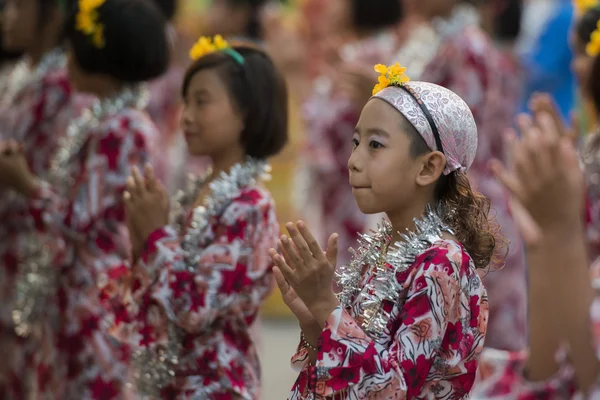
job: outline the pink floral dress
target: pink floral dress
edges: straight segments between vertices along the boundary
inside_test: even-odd
[[[157,135],[157,130],[146,114],[126,102],[115,101],[98,120],[98,124],[84,125],[76,137],[80,147],[73,145],[63,166],[52,164],[52,183],[42,182],[39,191],[30,202],[28,212],[22,221],[53,237],[53,244],[44,249],[49,259],[42,270],[48,275],[55,274],[55,292],[46,298],[57,298],[59,314],[59,324],[52,345],[65,367],[61,388],[47,387],[42,376],[38,376],[38,389],[42,398],[87,399],[123,399],[130,357],[129,348],[120,344],[109,335],[103,320],[114,313],[115,295],[112,283],[124,278],[129,272],[129,241],[125,221],[122,194],[133,165],[141,167],[149,161],[146,143]],[[52,370],[55,365],[49,365],[45,368]]]
[[[38,246],[48,241],[47,236],[36,234],[36,226],[29,223],[26,217],[27,203],[25,198],[8,189],[0,189],[0,356],[3,361],[0,371],[0,391],[3,399],[21,399],[30,393],[36,371],[42,372],[49,387],[55,378],[60,380],[60,374],[53,373],[61,369],[57,364],[54,370],[46,368],[55,362],[49,341],[53,333],[45,327],[42,335],[17,336],[12,314],[18,292],[17,281],[21,274],[20,265],[30,252],[28,244],[31,235],[37,235]],[[59,51],[44,55],[40,64],[45,64],[44,71],[24,71],[23,81],[13,91],[9,86],[19,83],[9,78],[1,101],[0,112],[1,127],[0,140],[14,139],[23,145],[29,167],[37,176],[44,177],[48,172],[50,160],[53,155],[70,119],[75,117],[78,109],[64,67],[65,58]],[[46,305],[46,314],[57,316],[58,303],[50,298]],[[10,99],[6,98],[10,92]]]
[[[260,367],[256,347],[251,334],[251,326],[256,319],[261,304],[274,287],[268,250],[276,245],[279,227],[271,194],[253,181],[259,176],[250,167],[237,165],[228,176],[210,183],[213,192],[203,206],[193,208],[197,193],[204,184],[200,180],[188,196],[182,197],[173,217],[177,227],[167,226],[152,233],[146,242],[144,251],[134,270],[134,281],[126,308],[111,321],[113,335],[130,343],[135,350],[132,378],[135,390],[144,397],[175,399],[260,399]],[[254,170],[260,174],[260,164]]]
[[[418,246],[409,245],[396,253],[391,246],[385,263],[361,264],[362,260],[374,260],[389,243],[389,236],[382,241],[375,236],[362,240],[363,245],[350,267],[340,269],[339,275],[343,289],[340,299],[342,305],[336,308],[329,317],[318,341],[318,353],[315,365],[310,365],[306,348],[301,344],[292,359],[292,366],[301,372],[290,394],[290,399],[409,399],[416,398],[439,399],[458,399],[467,396],[472,388],[486,332],[488,312],[487,295],[471,258],[460,243],[442,238],[434,232],[429,236],[421,236]]]

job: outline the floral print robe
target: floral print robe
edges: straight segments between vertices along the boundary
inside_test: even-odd
[[[55,359],[50,340],[53,332],[45,330],[43,336],[18,337],[15,332],[12,316],[16,292],[15,284],[19,275],[19,264],[27,255],[26,243],[29,235],[35,234],[35,227],[24,218],[27,208],[27,200],[10,189],[0,189],[0,356],[5,361],[0,368],[0,391],[5,399],[21,399],[30,393],[36,371],[42,373],[48,386],[52,386],[55,378],[60,380],[60,374],[52,373],[61,369],[58,364],[51,370],[46,367],[53,364]],[[65,132],[69,120],[77,115],[79,107],[75,100],[64,68],[56,66],[37,79],[33,80],[16,92],[10,106],[0,110],[1,125],[0,140],[14,139],[23,145],[28,164],[33,173],[41,177],[46,176],[51,158],[54,154],[60,138]],[[50,298],[45,308],[48,315],[55,315],[58,305]],[[43,235],[38,235],[39,243],[46,243],[49,239]]]
[[[416,257],[411,267],[395,276],[403,288],[396,303],[383,305],[392,314],[382,338],[373,341],[361,328],[357,322],[360,317],[353,312],[353,308],[344,309],[341,305],[332,312],[319,339],[316,365],[309,365],[307,349],[300,346],[292,361],[293,366],[300,369],[300,374],[290,394],[290,399],[409,399],[416,398],[439,399],[459,399],[467,396],[472,388],[486,332],[488,312],[487,294],[470,257],[460,243],[442,239]],[[361,288],[374,278],[371,267],[363,270]]]
[[[144,112],[130,108],[125,108],[103,118],[97,127],[87,132],[83,146],[68,166],[74,184],[68,185],[65,194],[43,181],[37,194],[31,200],[25,222],[56,238],[51,250],[56,261],[52,266],[58,275],[56,293],[60,314],[60,326],[53,344],[66,366],[61,395],[44,386],[43,381],[38,383],[42,398],[89,399],[124,399],[124,385],[127,374],[130,356],[128,347],[120,344],[109,335],[102,320],[114,312],[114,282],[124,278],[130,270],[128,261],[130,253],[128,233],[126,228],[122,194],[133,165],[141,168],[149,161],[146,143],[152,140],[157,134],[156,128]]]
[[[175,378],[160,391],[160,398],[177,399],[260,399],[260,369],[256,346],[252,340],[250,327],[257,317],[260,305],[273,288],[272,266],[268,250],[276,246],[279,230],[274,204],[270,194],[260,186],[248,186],[239,190],[225,207],[210,218],[210,223],[198,237],[197,249],[198,261],[193,267],[184,263],[182,243],[191,228],[193,211],[188,205],[185,210],[185,227],[181,233],[169,226],[159,229],[150,235],[135,270],[132,294],[126,313],[114,316],[112,334],[130,342],[134,348],[155,355],[159,348],[181,347],[175,356],[179,360],[175,370]],[[150,368],[136,372],[149,372]]]

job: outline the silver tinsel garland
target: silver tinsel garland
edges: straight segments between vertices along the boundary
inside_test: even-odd
[[[50,70],[61,68],[66,65],[66,56],[62,48],[56,48],[43,55],[40,61],[35,68],[30,69],[29,64],[29,59],[25,58],[18,62],[10,74],[8,84],[2,97],[3,106],[11,106],[15,96],[27,85],[43,78]]]
[[[442,238],[442,232],[453,232],[428,205],[426,212],[422,218],[414,220],[416,227],[414,232],[409,231],[402,235],[403,241],[391,243],[393,233],[391,224],[385,220],[369,235],[360,235],[358,249],[353,252],[353,257],[350,264],[340,267],[336,272],[336,280],[343,290],[337,295],[342,306],[348,310],[353,309],[355,316],[360,322],[362,328],[372,339],[378,339],[384,334],[390,315],[381,307],[384,301],[397,303],[402,286],[395,275],[410,268],[417,256],[425,251],[434,243]],[[362,271],[366,264],[373,271],[373,279],[364,286],[360,285],[363,277]]]
[[[141,109],[145,108],[149,98],[147,89],[143,85],[122,90],[113,97],[97,102],[69,125],[66,135],[61,140],[56,154],[51,163],[48,179],[61,195],[65,195],[74,182],[75,177],[71,176],[71,168],[70,164],[75,156],[80,152],[91,131],[97,128],[103,119],[118,112],[123,109],[131,107]],[[48,248],[39,245],[39,238],[31,234],[26,240],[27,254],[24,261],[19,264],[19,273],[16,284],[16,297],[12,315],[16,333],[20,336],[25,337],[29,335],[41,317],[47,315],[47,311],[44,306],[47,296],[52,293],[56,278]]]
[[[207,171],[201,178],[191,177],[186,190],[178,192],[173,200],[171,216],[171,224],[184,236],[181,246],[183,250],[183,262],[175,265],[175,269],[184,270],[194,273],[203,251],[199,246],[214,217],[218,217],[244,187],[255,185],[258,180],[269,180],[270,165],[265,161],[248,158],[245,163],[234,165],[228,173],[221,172],[220,177],[209,184],[211,190],[209,196],[204,200],[203,205],[194,208],[191,222],[188,227],[186,223],[186,209],[193,205],[200,191],[213,171]],[[181,343],[185,333],[172,322],[167,321],[168,339],[167,345],[158,349],[139,349],[133,355],[134,385],[139,394],[152,398],[160,398],[160,391],[171,383],[175,375],[175,370],[180,363]]]

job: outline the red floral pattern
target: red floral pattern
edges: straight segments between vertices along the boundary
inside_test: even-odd
[[[253,342],[250,328],[256,318],[260,306],[273,287],[271,264],[267,251],[276,245],[279,229],[273,201],[269,193],[260,187],[248,187],[239,191],[220,214],[212,218],[209,227],[199,236],[197,252],[199,259],[196,265],[182,267],[184,262],[181,244],[190,227],[193,210],[188,210],[186,228],[180,234],[168,226],[152,233],[145,244],[145,251],[135,269],[135,287],[128,307],[134,318],[130,324],[113,322],[112,335],[130,343],[135,347],[153,351],[170,341],[168,326],[173,326],[183,335],[180,343],[182,348],[172,384],[163,390],[163,398],[176,399],[231,399],[235,398],[260,399],[260,370],[256,347]]]
[[[60,326],[52,347],[61,355],[54,362],[64,362],[67,370],[62,378],[64,394],[48,391],[39,395],[51,398],[105,399],[123,399],[129,360],[129,348],[118,344],[108,333],[102,322],[110,313],[122,313],[115,288],[128,276],[129,240],[124,218],[122,194],[133,165],[141,167],[149,160],[145,144],[157,135],[156,128],[146,115],[138,110],[126,108],[104,118],[96,128],[87,132],[84,146],[69,167],[69,172],[75,183],[64,193],[56,192],[50,185],[43,183],[39,192],[30,203],[29,223],[37,223],[55,238],[61,258],[60,267],[55,267],[58,273],[58,296],[60,308]]]
[[[11,315],[14,306],[15,292],[15,283],[19,273],[19,263],[27,255],[26,238],[41,227],[24,217],[28,205],[24,198],[9,190],[0,189],[0,281],[0,351],[3,361],[0,371],[0,391],[3,399],[21,399],[25,397],[37,371],[40,380],[39,386],[43,388],[54,388],[60,378],[60,365],[55,365],[50,369],[54,354],[51,344],[52,331],[46,326],[42,335],[31,336],[26,339],[16,338]],[[47,174],[50,161],[70,119],[75,117],[80,106],[74,99],[65,70],[61,68],[52,68],[39,79],[32,81],[15,94],[14,100],[9,107],[0,109],[0,139],[13,139],[23,144],[29,166],[36,175],[43,177]],[[58,304],[50,298],[46,306],[47,314],[51,315],[57,312]],[[38,232],[38,240],[40,244],[48,242],[49,238]]]
[[[340,306],[331,314],[319,339],[316,366],[308,365],[307,349],[300,347],[292,359],[293,366],[300,369],[300,375],[290,394],[290,399],[303,399],[312,394],[317,399],[333,398],[340,399],[407,399],[411,398],[450,399],[464,398],[470,391],[475,379],[477,360],[482,349],[486,331],[488,312],[487,295],[470,257],[459,243],[447,240],[440,240],[416,258],[412,266],[407,270],[396,275],[403,288],[391,311],[391,316],[383,337],[375,341],[365,334],[355,319],[354,306],[346,311]],[[370,268],[363,275],[362,286],[373,277]]]

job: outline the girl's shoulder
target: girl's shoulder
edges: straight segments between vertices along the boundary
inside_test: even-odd
[[[248,209],[261,210],[264,212],[275,212],[275,204],[271,194],[265,187],[258,185],[250,185],[240,189],[232,198],[231,202],[229,205],[228,209],[235,208],[243,208]]]
[[[428,248],[416,256],[414,261],[410,270],[421,270],[429,272],[443,273],[459,280],[474,277],[479,278],[474,262],[469,254],[461,243],[453,239],[442,238],[436,241]]]
[[[145,137],[153,137],[159,134],[156,126],[145,111],[134,108],[124,108],[103,118],[99,125],[99,130],[107,132],[113,135],[126,135],[132,133],[141,135]]]

